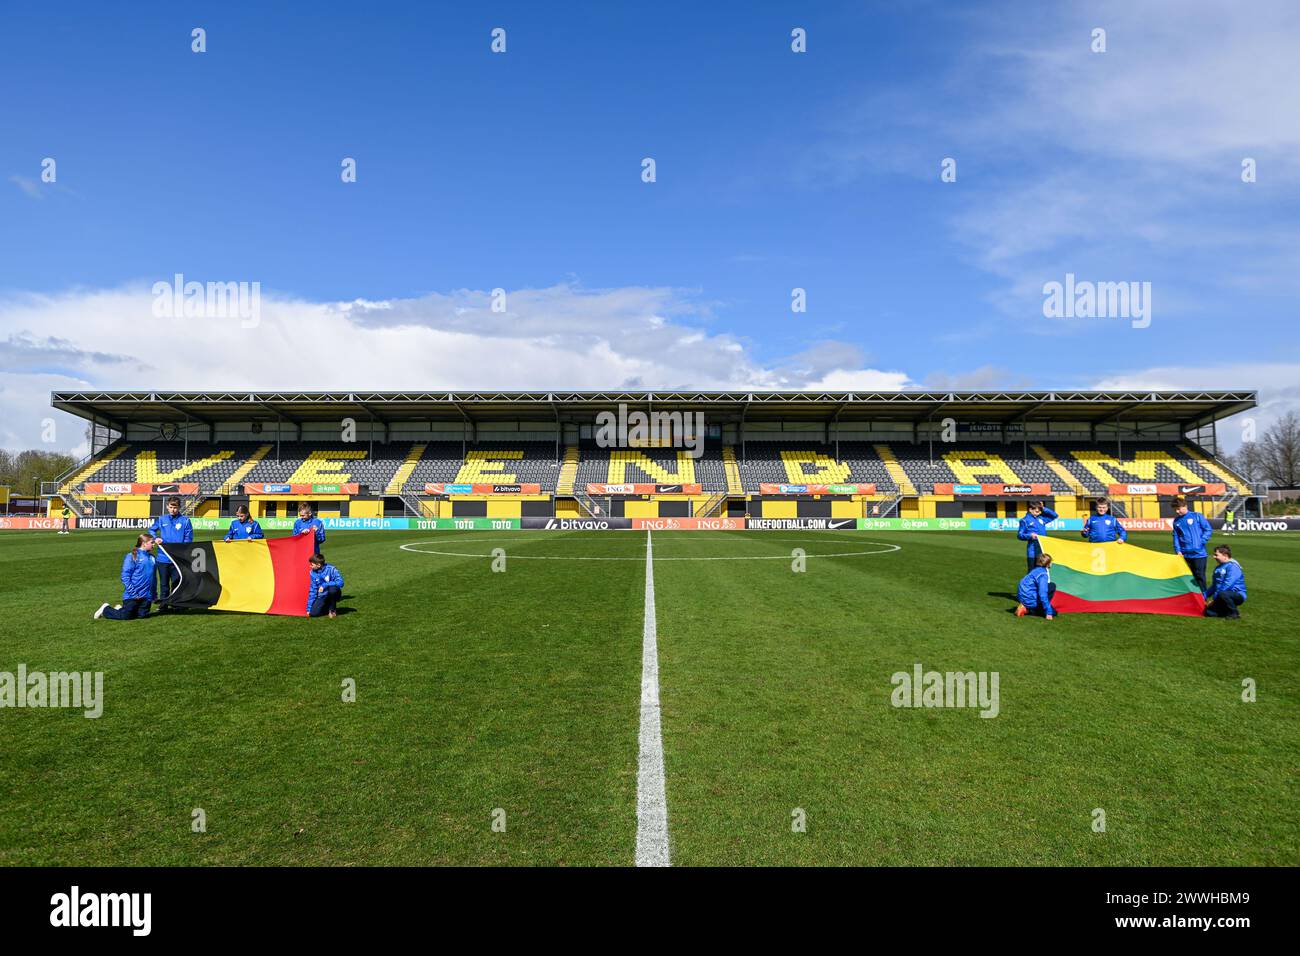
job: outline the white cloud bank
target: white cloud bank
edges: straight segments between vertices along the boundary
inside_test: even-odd
[[[54,417],[58,423],[56,448],[80,451],[82,424],[49,409],[49,391],[86,388],[215,390],[360,389],[836,388],[891,389],[915,387],[907,373],[866,368],[859,350],[841,343],[822,343],[798,355],[766,364],[756,359],[746,341],[707,329],[708,308],[679,290],[636,287],[592,291],[568,285],[508,292],[505,313],[493,312],[490,292],[468,290],[383,302],[317,303],[262,294],[259,323],[245,329],[237,318],[156,318],[149,288],[143,285],[112,290],[21,296],[0,303],[0,444],[8,448],[39,447],[43,419]]]

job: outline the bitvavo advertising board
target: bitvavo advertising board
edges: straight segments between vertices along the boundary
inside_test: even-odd
[[[520,520],[516,518],[494,518],[474,517],[452,518],[364,517],[323,517],[321,521],[326,531],[377,530],[510,530],[520,528]],[[226,531],[233,519],[229,517],[211,518],[192,518],[193,529],[207,531]],[[292,531],[294,518],[263,518],[258,521],[264,531]]]

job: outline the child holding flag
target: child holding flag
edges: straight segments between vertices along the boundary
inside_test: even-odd
[[[261,526],[257,521],[252,519],[248,507],[240,505],[236,510],[236,516],[232,521],[224,540],[228,542],[238,540],[263,539],[264,535]]]
[[[165,543],[193,543],[193,531],[190,519],[180,513],[180,497],[172,496],[166,500],[166,513],[156,518],[147,530],[158,541]],[[160,610],[164,609],[162,604],[173,589],[173,578],[179,579],[179,575],[164,549],[160,549],[153,563],[157,573],[157,584],[154,594],[154,600],[160,603]]]
[[[1184,558],[1202,594],[1206,592],[1205,568],[1207,560],[1206,547],[1212,535],[1212,529],[1204,514],[1197,512],[1190,512],[1185,498],[1179,497],[1173,501],[1176,516],[1173,523],[1173,540],[1174,552]]]
[[[298,517],[293,524],[293,534],[297,535],[306,531],[313,531],[315,536],[316,554],[320,554],[320,545],[325,541],[325,533],[322,521],[314,516],[313,510],[309,504],[304,503],[299,506]]]
[[[1027,570],[1033,572],[1037,565],[1037,559],[1042,553],[1042,547],[1038,539],[1040,535],[1047,535],[1047,524],[1057,519],[1058,515],[1053,509],[1045,507],[1041,501],[1031,501],[1028,506],[1028,513],[1020,519],[1017,538],[1027,542]]]
[[[1041,616],[1052,621],[1056,612],[1051,602],[1057,587],[1050,582],[1051,555],[1040,553],[1036,559],[1034,568],[1019,583],[1017,595],[1019,603],[1015,611],[1016,617],[1023,617],[1027,615]]]
[[[139,535],[136,544],[126,555],[123,561],[120,575],[123,586],[122,604],[112,608],[108,603],[103,603],[93,616],[94,619],[106,618],[114,620],[129,620],[147,617],[154,594],[155,557],[151,554],[156,542],[154,537],[147,532]]]
[[[1118,541],[1122,543],[1127,541],[1127,533],[1117,518],[1109,514],[1109,499],[1102,497],[1096,503],[1096,513],[1091,515],[1086,519],[1081,533],[1084,538],[1093,543],[1101,543],[1113,541]]]
[[[308,603],[308,612],[310,617],[327,616],[332,619],[336,618],[336,607],[341,594],[344,581],[340,572],[332,565],[326,563],[322,555],[318,553],[309,558],[310,580]]]
[[[1212,583],[1206,598],[1207,604],[1203,614],[1208,617],[1240,618],[1238,607],[1246,601],[1246,588],[1243,571],[1239,563],[1232,558],[1231,547],[1222,544],[1213,551],[1217,566],[1213,573]]]

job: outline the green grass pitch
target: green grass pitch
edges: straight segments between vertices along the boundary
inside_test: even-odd
[[[1240,622],[1105,614],[1018,621],[1009,596],[1024,569],[1023,548],[1007,533],[790,532],[658,533],[653,538],[664,762],[673,864],[946,864],[1221,865],[1300,863],[1300,687],[1300,540],[1285,535],[1232,537],[1251,592]],[[117,570],[132,535],[108,532],[61,535],[16,532],[0,535],[0,671],[104,671],[104,706],[100,719],[61,709],[0,709],[0,864],[629,864],[634,860],[646,533],[334,533],[324,551],[346,574],[346,613],[332,621],[194,612],[127,623],[90,620],[100,601],[120,599]],[[985,720],[973,709],[896,709],[890,676],[920,663],[926,670],[999,672],[1000,715]],[[1163,551],[1168,535],[1147,534],[1134,542]],[[193,809],[206,812],[207,832],[191,832]],[[792,549],[807,552],[806,572],[792,571]],[[506,572],[492,572],[492,549],[505,550]],[[356,703],[341,700],[344,679],[356,680]],[[1243,679],[1257,683],[1257,701],[1242,702]],[[1105,810],[1106,832],[1094,832],[1094,809]]]

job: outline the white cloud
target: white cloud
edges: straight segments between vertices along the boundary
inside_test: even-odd
[[[316,303],[263,294],[258,325],[243,329],[238,319],[162,318],[153,315],[153,298],[144,284],[120,289],[17,297],[0,303],[0,419],[6,423],[0,438],[7,447],[37,446],[43,419],[50,416],[49,391],[94,387],[110,389],[553,389],[658,388],[902,388],[913,384],[904,372],[867,369],[858,350],[838,343],[821,343],[805,352],[767,365],[756,360],[743,340],[707,329],[710,305],[678,290],[635,287],[592,291],[569,285],[508,292],[505,313],[492,312],[490,292],[473,290],[378,302]],[[62,417],[59,447],[66,450],[81,439],[79,422]]]
[[[868,175],[922,179],[943,190],[952,234],[976,266],[1005,281],[987,301],[996,309],[1025,324],[1041,302],[1041,284],[1072,272],[1085,280],[1152,281],[1158,288],[1162,321],[1173,316],[1210,316],[1220,300],[1243,293],[1264,297],[1300,295],[1300,234],[1283,211],[1300,196],[1300,5],[1291,0],[1261,0],[1245,8],[1215,0],[1103,0],[1085,5],[1005,3],[1003,10],[942,8],[955,44],[949,67],[828,107],[827,131],[802,160],[802,177],[823,186],[841,186]],[[940,157],[956,157],[960,178],[951,188],[937,184]],[[1241,161],[1248,156],[1258,161],[1258,184],[1241,183]],[[1094,26],[1107,30],[1108,52],[1092,53],[1089,46]]]
[[[45,199],[39,182],[31,178],[15,174],[9,177],[9,181],[13,183],[29,197],[38,200]]]
[[[1280,362],[1263,363],[1233,362],[1207,366],[1165,366],[1115,374],[1098,380],[1088,387],[1105,390],[1116,389],[1210,389],[1243,388],[1258,391],[1258,408],[1247,415],[1235,417],[1217,431],[1219,439],[1228,451],[1235,451],[1241,442],[1241,430],[1247,426],[1247,419],[1251,419],[1258,436],[1274,421],[1289,411],[1300,411],[1300,364]]]

